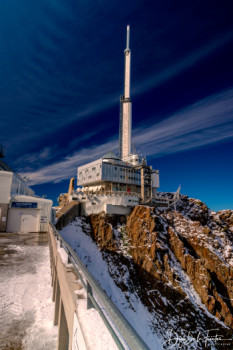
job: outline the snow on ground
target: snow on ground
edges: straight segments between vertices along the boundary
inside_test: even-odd
[[[33,308],[34,314],[34,323],[27,329],[25,338],[23,340],[24,350],[32,350],[30,349],[38,350],[49,350],[56,349],[57,337],[57,326],[53,326],[54,310],[54,304],[52,300],[51,273],[49,259],[49,247],[40,247],[43,251],[39,253],[42,255],[42,259],[37,266],[36,275],[34,277],[34,281],[30,280],[31,286],[26,290],[27,295],[26,299],[28,304],[29,298],[29,292],[31,297],[30,308]]]
[[[104,324],[104,323],[97,310],[93,308],[87,310],[87,302],[86,298],[78,300],[78,316],[80,325],[82,330],[84,334],[85,342],[88,349],[99,350],[117,350],[118,348],[109,332]]]
[[[81,218],[77,218],[74,222],[64,228],[61,233],[66,242],[70,244],[77,253],[80,258],[85,264],[89,270],[124,316],[149,347],[152,350],[163,349],[162,344],[164,339],[159,339],[157,335],[152,331],[151,324],[156,321],[137,297],[133,294],[130,295],[130,304],[126,295],[116,286],[109,273],[107,263],[103,260],[101,252],[91,238],[91,237],[84,233],[83,227],[85,226],[85,231],[89,230],[87,225]],[[114,265],[109,267],[114,271]]]
[[[87,294],[80,280],[78,279],[76,280],[78,289],[74,291],[77,297],[77,311],[78,321],[81,326],[82,332],[84,336],[85,342],[88,349],[99,350],[117,350],[118,348],[115,343],[112,337],[108,331],[104,323],[97,310],[94,308],[87,310]],[[68,256],[64,248],[60,247],[59,241],[57,241],[57,249],[59,253],[63,263],[68,267],[72,267],[72,264],[67,264]],[[79,272],[85,281],[85,277],[81,271]]]
[[[48,246],[29,245],[22,245],[22,240],[19,239],[21,245],[17,245],[17,236],[12,239],[9,233],[9,239],[0,240],[1,248],[3,243],[5,247],[3,249],[4,253],[0,263],[0,327],[1,331],[0,338],[0,349],[13,348],[21,349],[30,350],[56,350],[57,334],[57,327],[53,326],[54,304],[52,301],[52,294],[49,251]],[[7,242],[14,242],[14,244],[7,244]]]

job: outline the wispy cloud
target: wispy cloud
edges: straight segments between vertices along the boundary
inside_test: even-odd
[[[18,166],[22,164],[22,163],[25,164],[27,163],[29,168],[37,166],[37,167],[44,163],[45,162],[51,161],[54,157],[56,155],[59,153],[58,147],[57,145],[53,145],[51,146],[42,148],[40,151],[32,153],[27,153],[22,156],[21,156],[14,162],[15,166]]]
[[[233,138],[233,88],[220,94],[211,96],[194,104],[159,123],[147,127],[134,130],[134,140],[140,151],[144,154],[152,156],[160,156],[168,154],[177,153],[181,151],[202,147],[206,145],[211,144]],[[101,145],[95,147],[87,148],[68,156],[63,160],[48,166],[43,167],[36,171],[24,173],[23,176],[28,176],[31,180],[31,185],[53,182],[58,182],[76,175],[76,167],[99,158],[110,149],[117,151],[118,143],[115,136],[113,140]]]
[[[159,123],[155,124],[144,130],[140,129],[134,131],[134,141],[139,145],[142,152],[147,155],[161,156],[167,154],[176,153],[185,150],[197,148],[209,144],[225,140],[233,137],[233,88],[223,93],[209,97],[194,104]]]
[[[76,177],[77,170],[77,166],[87,163],[99,158],[105,154],[109,149],[113,150],[113,151],[117,149],[118,143],[117,139],[104,144],[93,147],[86,149],[82,149],[81,151],[77,152],[70,156],[65,157],[62,161],[43,167],[37,171],[27,172],[21,173],[22,176],[26,176],[30,178],[30,185],[34,185],[46,183],[57,183],[72,177]]]
[[[192,52],[175,63],[167,67],[161,71],[153,75],[148,79],[142,81],[132,88],[132,93],[137,94],[145,92],[152,88],[154,88],[162,84],[172,78],[178,75],[187,69],[193,66],[201,60],[219,48],[231,41],[233,37],[233,31],[229,31],[219,38],[215,39],[214,41],[207,43],[201,47],[197,50]]]
[[[83,78],[69,77],[69,84],[71,80],[74,87],[74,91],[76,91],[75,101],[79,101],[75,107],[73,91],[68,84],[67,90],[60,92],[60,83],[54,84],[49,88],[41,85],[41,80],[37,82],[39,90],[43,91],[42,98],[37,96],[38,92],[36,90],[35,97],[32,93],[32,87],[30,87],[30,99],[26,101],[22,101],[28,106],[25,113],[25,106],[18,108],[17,112],[21,116],[15,121],[15,107],[13,103],[10,107],[8,100],[7,109],[10,114],[7,119],[1,118],[0,123],[0,128],[2,131],[1,142],[4,143],[7,149],[16,148],[22,148],[23,146],[32,142],[40,145],[41,139],[41,131],[43,128],[43,136],[49,135],[52,131],[53,133],[76,121],[80,121],[84,118],[91,118],[101,111],[106,110],[119,103],[119,96],[122,91],[117,91],[112,87],[104,94],[95,88],[100,84],[92,84],[92,80],[85,79],[87,85],[84,91],[83,84]],[[167,66],[161,71],[154,74],[148,79],[142,80],[132,87],[132,94],[140,94],[160,85],[194,65],[220,47],[233,39],[233,32],[231,31],[209,43],[172,64]],[[11,118],[16,128],[10,128],[9,118]],[[101,76],[97,78],[107,82],[109,77]],[[111,66],[113,76],[116,67]],[[103,73],[103,69],[100,66],[97,70]],[[25,88],[20,91],[28,91]],[[53,114],[51,108],[56,111]],[[87,94],[88,89],[92,92]],[[21,86],[19,82],[16,86]],[[64,84],[61,88],[65,89]],[[90,95],[92,99],[90,104]],[[33,78],[33,71],[31,73]],[[18,96],[22,99],[21,95]]]

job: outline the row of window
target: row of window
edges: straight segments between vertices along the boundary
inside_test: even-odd
[[[79,180],[82,182],[88,181],[89,182],[92,180],[97,180],[98,176],[99,178],[102,173],[101,180],[116,181],[121,182],[121,181],[125,182],[129,181],[132,182],[132,181],[137,183],[138,185],[140,182],[140,170],[128,169],[123,167],[115,166],[111,164],[104,163],[103,167],[103,171],[101,174],[101,172],[96,173],[96,171],[100,170],[101,166],[101,165],[94,166],[91,168],[87,168],[82,171],[79,172],[78,175]]]
[[[115,171],[116,173],[118,169],[119,170],[124,173],[131,174],[139,175],[140,177],[140,171],[136,170],[129,169],[125,168],[114,167],[113,169],[113,167],[109,165],[105,165],[103,169],[104,172],[111,172],[113,173],[115,169]]]
[[[19,181],[15,181],[12,183],[11,190],[11,195],[17,195],[15,194],[24,195],[32,196],[34,195],[34,191],[27,186],[22,183]]]
[[[92,170],[96,170],[96,167],[92,167]],[[99,168],[101,168],[101,165],[99,165]]]
[[[91,169],[89,168],[88,168],[83,171],[86,173],[88,173]],[[97,167],[92,167],[92,172],[93,171],[97,169],[95,168]],[[79,174],[80,177],[82,175],[82,171],[80,171]],[[98,165],[100,166],[96,168],[102,168],[101,167],[101,165]]]
[[[140,179],[140,177],[136,177],[128,176],[120,175],[120,178],[126,179],[124,178],[131,180],[139,181]]]
[[[115,170],[120,169],[120,171],[128,172],[129,173],[133,173],[140,174],[140,171],[137,171],[125,168],[121,168],[115,167]]]
[[[119,170],[124,172],[131,173],[140,174],[140,171],[134,170],[129,169],[115,166],[114,169],[116,172],[119,168]],[[108,168],[113,169],[111,165],[109,164],[105,164],[105,167],[103,168],[107,169]],[[88,168],[83,171],[86,173],[88,173],[90,170],[90,168]],[[92,171],[96,170],[96,167],[92,167]],[[82,171],[81,172],[80,170],[79,175],[82,175]],[[101,165],[99,165],[99,168],[101,168]]]
[[[93,177],[98,177],[99,175],[99,173],[95,174],[94,176],[90,175],[87,177],[90,179]],[[82,178],[85,179],[85,177]]]

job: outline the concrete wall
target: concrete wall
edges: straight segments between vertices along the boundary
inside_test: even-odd
[[[16,174],[11,171],[0,170],[0,232],[5,232],[9,224],[9,232],[28,232],[48,232],[48,225],[51,220],[51,213],[52,201],[41,198],[30,196],[34,195],[34,191],[23,181],[20,176]],[[28,215],[28,210],[23,207],[20,212],[12,209],[11,206],[12,202],[34,202],[38,203],[38,209],[40,209],[40,223],[39,230],[36,223],[36,228],[32,228],[31,224],[29,229],[23,228],[23,226],[26,226],[26,221],[30,224],[30,215]],[[18,222],[14,230],[14,223]],[[32,214],[31,219],[36,215]],[[11,222],[6,223],[10,218]],[[24,215],[24,218],[18,217]],[[22,219],[20,223],[18,219]]]
[[[8,209],[8,204],[2,203],[0,203],[0,232],[5,232],[6,230],[7,221]]]
[[[152,183],[152,187],[154,188],[158,188],[160,187],[159,174],[160,173],[154,173],[151,175]]]
[[[53,204],[52,200],[47,199],[33,196],[19,195],[13,195],[11,198],[10,205],[9,203],[9,208],[11,208],[13,202],[17,203],[19,208],[21,208],[22,215],[27,214],[28,209],[24,207],[24,203],[36,203],[37,207],[39,211],[39,228],[35,231],[32,232],[46,232],[48,231],[49,223],[51,222],[52,218],[52,204]],[[32,231],[27,231],[23,230],[23,232],[30,232]],[[14,220],[13,215],[11,218]],[[20,203],[22,203],[22,207],[21,205]],[[17,220],[17,218],[14,219]],[[8,224],[11,225],[11,223]]]
[[[38,209],[26,208],[10,208],[8,211],[7,226],[6,230],[8,233],[13,232],[27,233],[30,232],[40,232],[40,210]]]
[[[139,204],[139,199],[137,196],[125,195],[126,196],[120,195],[94,195],[90,196],[86,196],[89,198],[81,204],[82,207],[81,212],[81,216],[87,216],[93,214],[98,214],[103,211],[108,214],[113,214],[128,215],[131,211],[134,206]]]
[[[99,159],[95,161],[87,164],[78,168],[77,171],[77,184],[78,186],[82,186],[86,184],[87,183],[95,181],[100,182],[102,179],[102,159]],[[88,177],[91,176],[91,179]]]
[[[60,230],[71,222],[76,218],[74,217],[80,216],[81,212],[80,204],[76,202],[70,202],[70,203],[61,209],[57,214],[57,219],[56,228]]]
[[[55,302],[54,325],[58,325],[58,337],[57,350],[72,350],[72,343],[74,343],[73,334],[78,327],[79,331],[75,338],[77,344],[81,344],[76,349],[86,350],[84,339],[80,326],[77,326],[78,320],[75,316],[77,307],[77,298],[75,291],[81,287],[78,282],[78,278],[73,269],[72,265],[68,264],[68,259],[65,263],[62,259],[58,250],[57,243],[53,234],[51,226],[49,227],[50,247],[50,252],[51,268],[53,292],[53,301]]]
[[[9,203],[10,199],[11,190],[13,174],[12,172],[4,171],[0,171],[0,203]]]
[[[129,215],[131,213],[132,209],[132,207],[126,207],[114,205],[109,204],[105,204],[104,207],[104,209],[105,213],[109,214],[124,215]]]

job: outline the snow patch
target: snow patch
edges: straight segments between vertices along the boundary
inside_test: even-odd
[[[130,295],[130,303],[127,294],[123,293],[110,276],[108,268],[114,270],[115,266],[112,264],[108,267],[108,266],[97,246],[90,236],[83,232],[83,228],[85,225],[85,232],[91,231],[89,225],[81,218],[77,218],[74,222],[67,226],[60,232],[65,241],[70,244],[80,258],[114,303],[135,330],[150,348],[154,350],[163,349],[162,345],[163,339],[160,339],[157,334],[156,335],[152,329],[151,324],[155,322],[154,316],[149,313],[147,309],[137,297],[133,294]],[[82,312],[86,313],[86,305]],[[78,304],[78,312],[80,306]]]

